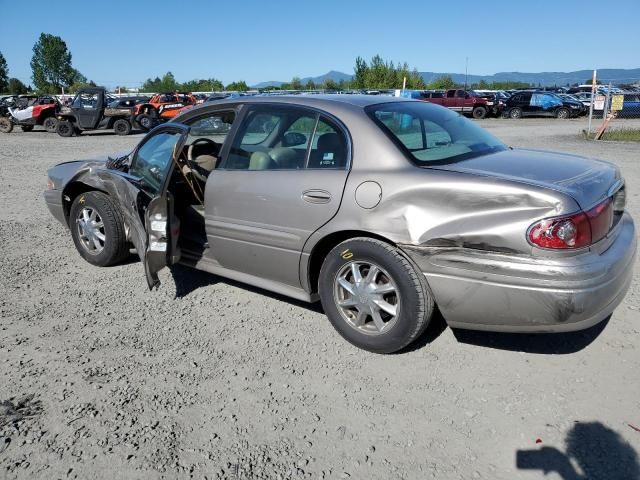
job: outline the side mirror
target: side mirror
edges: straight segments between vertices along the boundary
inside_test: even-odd
[[[304,144],[306,143],[307,139],[305,135],[301,133],[297,132],[287,132],[283,138],[282,145],[285,147],[291,147]]]

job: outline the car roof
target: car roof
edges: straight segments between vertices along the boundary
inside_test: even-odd
[[[412,101],[413,100],[401,97],[397,97],[374,95],[356,95],[334,94],[321,94],[319,95],[285,95],[263,96],[245,96],[226,99],[216,102],[216,105],[238,103],[248,104],[271,103],[285,103],[320,108],[330,108],[341,104],[355,106],[363,108],[371,105],[392,102]]]

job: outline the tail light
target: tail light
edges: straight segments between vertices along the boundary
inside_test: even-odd
[[[593,244],[606,236],[613,224],[613,200],[608,198],[586,212],[579,212],[572,215],[545,219],[536,223],[529,228],[528,237],[531,243],[542,248],[555,249],[576,249]]]

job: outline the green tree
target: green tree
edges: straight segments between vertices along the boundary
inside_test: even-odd
[[[23,82],[16,78],[10,78],[7,83],[8,83],[7,89],[8,93],[16,95],[20,95],[28,93],[29,89]]]
[[[294,76],[291,81],[290,84],[289,89],[294,90],[301,90],[303,87],[299,77],[295,76]]]
[[[310,90],[314,90],[317,88],[315,82],[311,79],[309,79],[305,85],[305,89]]]
[[[322,87],[323,89],[328,90],[338,90],[339,86],[337,82],[330,78],[326,78],[323,82]]]
[[[208,79],[196,79],[185,82],[180,85],[180,90],[188,91],[193,92],[201,92],[220,91],[224,90],[223,84],[218,80],[214,78]]]
[[[141,91],[149,93],[158,92],[161,90],[161,80],[159,77],[155,77],[155,79],[148,78],[143,84],[141,87]]]
[[[366,81],[368,66],[366,62],[362,57],[358,56],[355,62],[354,73],[354,77],[352,83],[353,88],[362,89],[366,87]]]
[[[237,81],[233,82],[229,83],[231,84],[226,85],[225,90],[228,91],[235,91],[244,92],[248,90],[249,90],[249,88],[245,81]]]
[[[442,75],[431,81],[427,86],[427,88],[432,89],[451,89],[456,87],[456,84],[450,75]]]
[[[32,78],[37,89],[44,93],[58,93],[62,87],[67,87],[75,82],[81,81],[84,77],[72,66],[72,56],[68,49],[66,44],[60,37],[42,32],[38,40],[34,45],[31,66],[33,74]]]
[[[0,92],[4,92],[8,90],[8,78],[9,70],[4,56],[0,53]]]
[[[174,75],[169,71],[162,77],[160,86],[160,90],[166,92],[171,92],[175,91],[179,89],[179,85],[176,81]]]

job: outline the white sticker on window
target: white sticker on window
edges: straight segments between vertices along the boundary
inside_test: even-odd
[[[150,251],[166,252],[167,248],[167,246],[166,242],[160,242],[152,241],[150,244]]]
[[[323,154],[323,160],[333,160],[334,156],[333,152],[327,152]]]
[[[155,232],[159,232],[166,233],[167,221],[162,221],[155,220],[151,221],[151,230]]]

